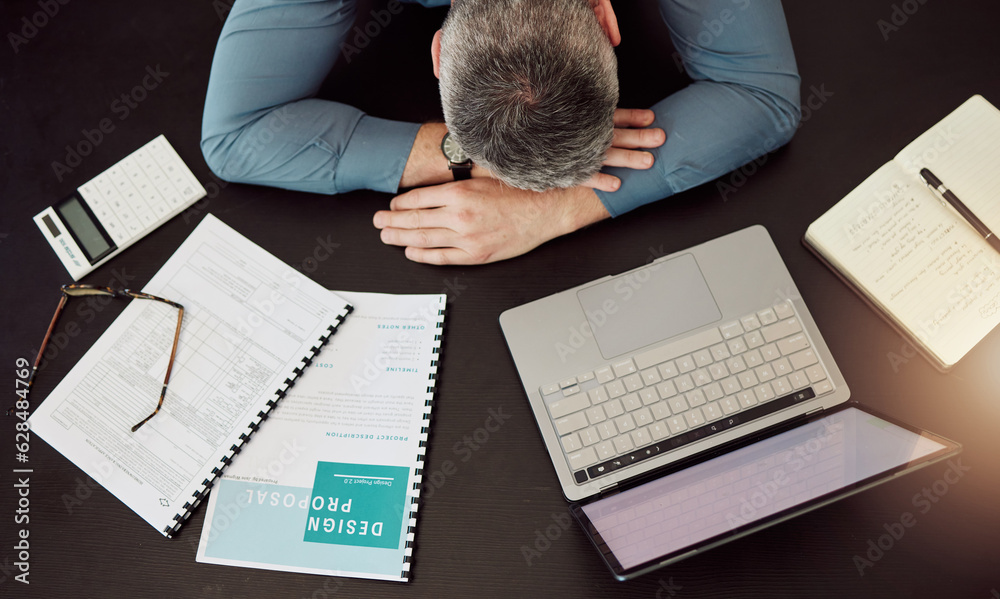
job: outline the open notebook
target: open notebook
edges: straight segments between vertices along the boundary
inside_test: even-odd
[[[952,208],[944,204],[919,178],[920,168],[929,168],[991,231],[1000,232],[1000,111],[977,94],[910,144],[809,226],[803,241],[888,321],[902,333],[940,370],[950,369],[1000,322],[1000,255]]]

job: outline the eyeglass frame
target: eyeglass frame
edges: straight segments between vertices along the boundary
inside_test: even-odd
[[[156,415],[162,407],[175,358],[184,314],[184,307],[177,302],[142,292],[128,289],[115,289],[110,287],[84,284],[67,284],[60,287],[62,295],[34,362],[27,386],[29,393],[45,350],[61,314],[70,297],[76,297],[92,295],[108,295],[114,298],[148,299],[165,303],[178,309],[177,327],[175,333],[163,384],[157,405],[153,412],[140,422],[130,429],[133,433]],[[83,293],[74,293],[82,289]]]

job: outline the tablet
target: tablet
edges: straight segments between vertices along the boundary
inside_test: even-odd
[[[772,433],[720,449],[657,474],[656,478],[605,497],[571,505],[571,510],[617,580],[627,580],[830,503],[919,468],[958,454],[961,448],[957,443],[877,414],[852,402]]]

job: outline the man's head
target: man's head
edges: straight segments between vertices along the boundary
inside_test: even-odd
[[[497,177],[513,186],[537,191],[580,184],[598,171],[613,138],[613,113],[618,102],[617,63],[608,34],[602,29],[590,0],[455,0],[433,48],[445,119],[452,136],[476,163],[491,170]]]

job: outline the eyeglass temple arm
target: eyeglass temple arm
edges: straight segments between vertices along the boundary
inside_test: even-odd
[[[68,300],[68,295],[62,292],[60,302],[56,309],[34,362],[32,366],[32,370],[29,376],[26,389],[30,393],[31,389],[48,342],[57,323],[64,307]],[[6,411],[9,416],[14,413],[15,409],[13,406]]]
[[[61,314],[68,300],[68,295],[62,292],[60,301],[56,309],[39,350],[34,362],[28,382],[28,388],[30,389],[42,359],[45,350]]]
[[[140,422],[131,428],[132,433],[137,430],[157,414],[162,406],[164,400],[176,353],[184,310],[179,304],[175,304],[178,308],[177,333],[175,335],[162,389],[157,406],[152,413]]]

